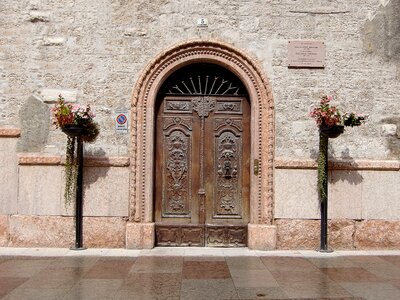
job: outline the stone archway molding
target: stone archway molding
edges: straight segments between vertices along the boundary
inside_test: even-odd
[[[254,249],[273,249],[276,245],[276,229],[273,224],[273,202],[274,198],[273,183],[274,141],[274,103],[270,84],[258,63],[242,51],[228,44],[219,41],[203,40],[193,40],[178,44],[161,53],[147,65],[138,80],[133,91],[131,107],[131,161],[129,218],[126,231],[126,248],[154,248],[153,194],[154,170],[155,103],[158,91],[162,84],[173,72],[186,65],[198,62],[207,62],[219,65],[234,73],[243,83],[248,90],[251,106],[251,146],[250,223],[248,227],[248,247]]]

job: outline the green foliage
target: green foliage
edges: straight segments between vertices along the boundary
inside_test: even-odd
[[[77,184],[78,164],[78,159],[75,155],[75,150],[77,142],[77,136],[68,136],[67,139],[66,160],[65,165],[65,185],[64,198],[66,206],[70,205],[75,196]]]
[[[84,106],[77,104],[65,103],[65,99],[60,94],[57,103],[52,109],[53,115],[53,124],[68,134],[69,129],[74,128],[79,130],[79,137],[81,142],[94,142],[99,134],[99,126],[94,120],[95,115],[89,104]],[[68,135],[66,152],[65,175],[65,186],[64,197],[66,206],[70,205],[76,194],[77,184],[79,155],[81,154],[76,149],[78,142],[78,137],[75,135]]]
[[[319,154],[318,161],[318,189],[321,203],[324,199],[328,198],[327,197],[326,189],[327,187],[327,177],[326,170],[327,156],[326,158],[328,147],[328,137],[324,136],[325,135],[320,134]]]

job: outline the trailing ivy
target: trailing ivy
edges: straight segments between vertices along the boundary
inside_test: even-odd
[[[77,136],[67,136],[67,145],[66,154],[65,171],[64,169],[65,177],[65,189],[64,194],[65,206],[69,206],[74,198],[76,193],[77,184],[78,166],[78,159],[75,155],[75,150],[77,142]]]
[[[64,197],[66,206],[70,205],[76,194],[78,174],[78,163],[80,159],[81,152],[76,150],[78,143],[88,142],[90,143],[95,141],[99,133],[99,126],[94,120],[95,114],[91,109],[90,105],[83,106],[78,104],[65,103],[65,99],[60,94],[56,105],[52,109],[54,119],[53,120],[53,124],[58,128],[65,132],[68,136],[66,153],[65,174],[65,186]],[[74,128],[75,132],[73,135],[70,130]],[[79,128],[79,132],[75,131]],[[79,142],[77,136],[79,136]]]
[[[321,203],[324,199],[328,198],[327,197],[327,174],[325,173],[326,169],[327,157],[326,158],[328,146],[328,137],[322,134],[320,134],[319,152],[318,163],[318,189]]]

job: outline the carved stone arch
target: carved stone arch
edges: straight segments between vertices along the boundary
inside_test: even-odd
[[[133,90],[131,113],[131,163],[130,186],[130,206],[129,219],[132,223],[127,228],[127,247],[152,247],[151,242],[145,243],[142,236],[146,230],[138,229],[141,224],[153,224],[154,150],[155,114],[155,103],[159,89],[163,83],[173,72],[186,65],[201,62],[216,64],[225,68],[232,72],[242,81],[248,92],[251,108],[251,171],[250,202],[249,247],[261,249],[274,247],[274,242],[270,242],[267,246],[251,242],[251,225],[258,226],[267,226],[273,223],[273,172],[274,150],[274,103],[270,84],[256,61],[243,52],[228,44],[217,41],[194,40],[176,45],[158,55],[145,69],[139,78]],[[131,232],[133,242],[129,242],[130,230]],[[257,230],[254,235],[266,232]],[[258,176],[255,165],[258,160]],[[274,240],[274,235],[268,239]]]

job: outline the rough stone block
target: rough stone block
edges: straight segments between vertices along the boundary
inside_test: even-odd
[[[155,243],[155,223],[136,223],[128,222],[126,226],[126,248],[131,249],[150,249],[154,247]]]
[[[362,200],[363,204],[362,209],[362,219],[371,219],[394,220],[400,220],[400,172],[396,171],[363,171],[363,187]]]
[[[32,10],[29,14],[29,21],[33,23],[40,22],[49,22],[50,20],[50,16],[49,12]]]
[[[397,126],[394,124],[385,124],[381,126],[381,132],[382,136],[395,136],[397,131]]]
[[[276,220],[277,230],[277,249],[318,249],[319,244],[320,228],[320,222],[317,220]]]
[[[328,223],[328,243],[331,248],[336,249],[345,249],[349,250],[354,249],[354,243],[355,221],[353,220],[330,220]]]
[[[109,218],[105,217],[84,217],[83,224],[83,235],[84,240],[83,242],[85,247],[113,248],[121,248],[125,247],[125,242],[126,220],[119,218],[113,217]]]
[[[64,183],[62,180],[63,167],[59,166],[19,166],[19,182],[18,205],[18,213],[24,215],[61,215],[63,204],[63,191]]]
[[[277,230],[276,226],[272,225],[252,224],[248,224],[248,248],[256,250],[272,250],[276,248],[276,244]]]
[[[319,202],[317,192],[317,174],[316,170],[299,170],[277,169],[275,172],[275,218],[291,218],[302,219],[300,218],[309,219],[318,218],[319,212]]]
[[[355,238],[355,247],[358,249],[400,249],[400,221],[367,220],[365,221],[358,222],[356,223]]]
[[[277,220],[276,224],[277,226],[277,249],[320,249],[320,220]],[[337,249],[354,249],[354,243],[353,238],[355,227],[355,221],[349,220],[328,220],[328,244],[330,248]]]
[[[18,141],[17,150],[19,152],[37,152],[42,151],[48,140],[50,128],[50,111],[48,106],[41,101],[42,100],[32,94],[24,103],[20,109],[19,113],[21,128],[21,136]]]
[[[51,37],[53,38],[48,38],[44,39],[42,45],[45,46],[60,46],[64,45],[64,44],[66,40],[64,37]]]
[[[8,222],[9,216],[5,215],[0,215],[0,247],[4,247],[8,246],[9,227],[9,220]]]
[[[77,90],[65,89],[42,89],[41,91],[41,95],[44,103],[56,103],[59,95],[61,94],[67,103],[68,102],[76,102],[77,100],[77,94],[78,94]]]
[[[9,220],[9,246],[14,247],[71,247],[74,242],[74,219],[71,217],[47,216],[28,216],[12,215]]]

